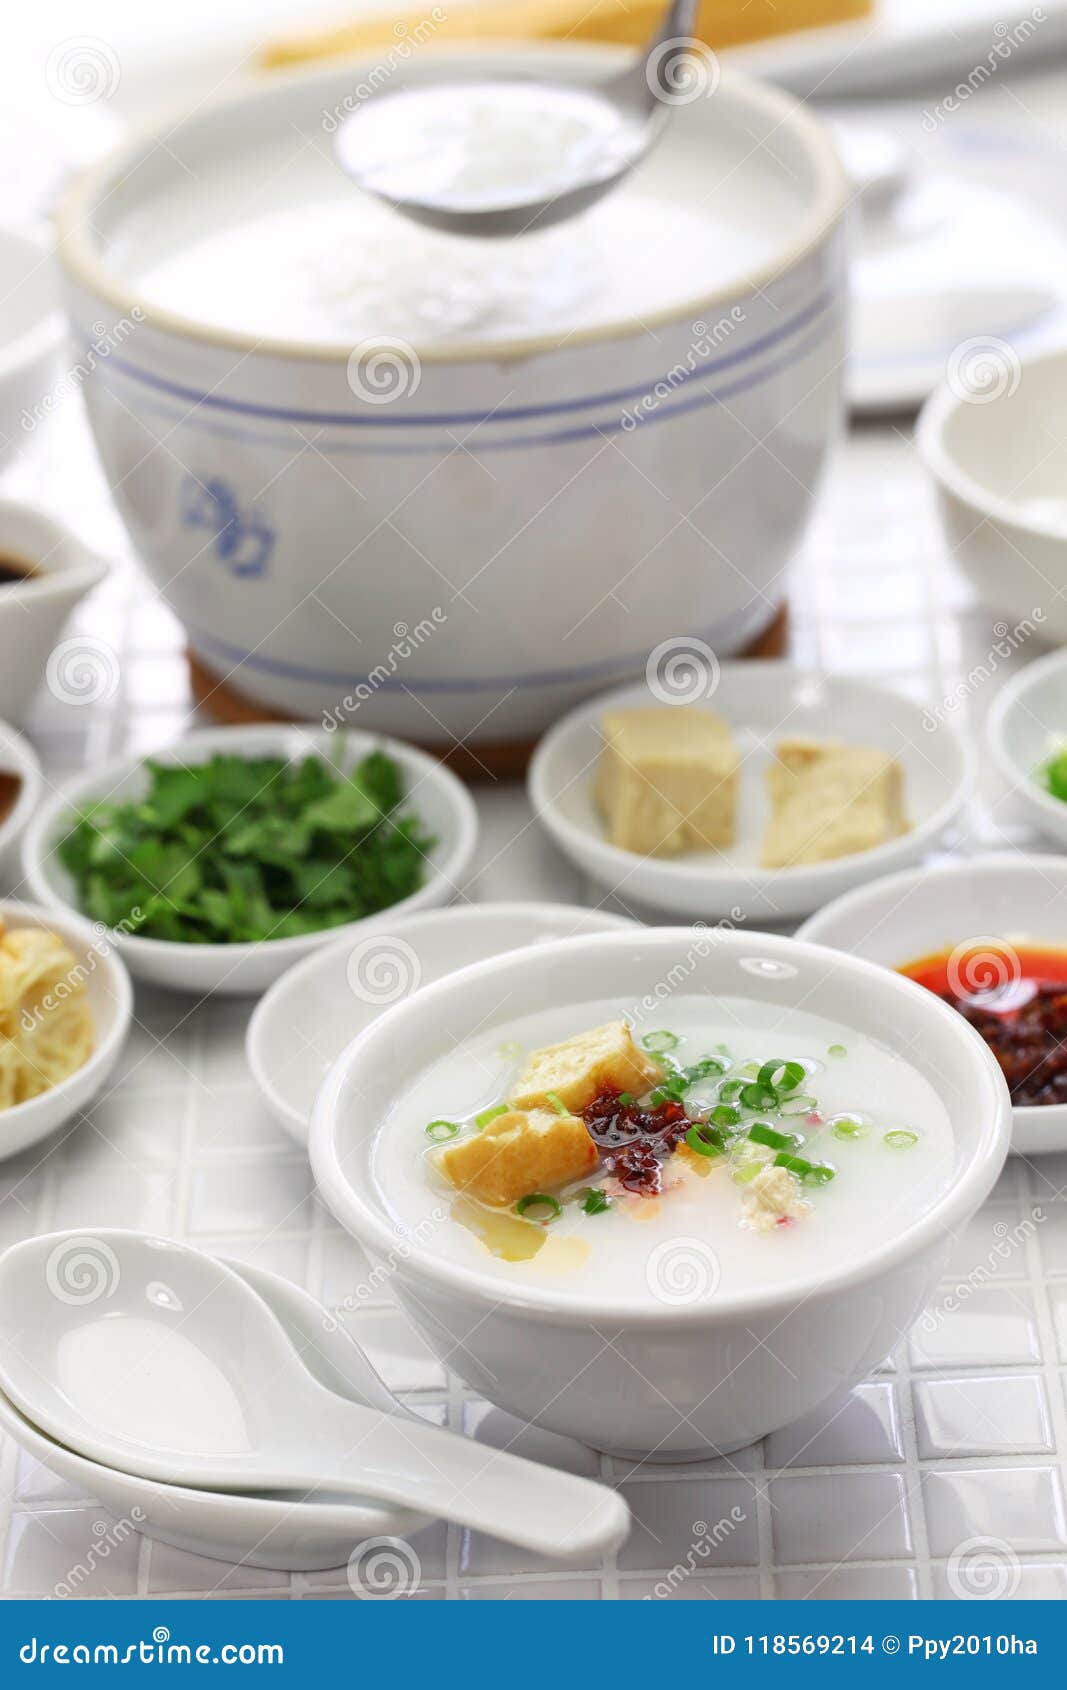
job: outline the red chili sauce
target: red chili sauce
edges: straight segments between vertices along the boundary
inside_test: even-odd
[[[968,953],[958,949],[901,966],[898,971],[921,984],[955,1008],[978,1031],[1002,1067],[1014,1105],[1037,1106],[1067,1103],[1067,947],[1006,946],[995,951],[989,948]]]
[[[670,1100],[652,1109],[640,1107],[636,1102],[623,1103],[618,1092],[608,1090],[598,1096],[581,1113],[588,1132],[601,1154],[605,1168],[627,1190],[645,1196],[656,1195],[662,1188],[662,1167],[693,1124],[680,1103]]]

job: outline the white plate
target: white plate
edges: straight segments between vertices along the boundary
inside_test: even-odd
[[[39,801],[42,784],[42,775],[39,762],[31,746],[17,731],[6,722],[0,721],[0,773],[16,774],[20,779],[21,786],[12,809],[0,822],[0,868],[5,865]]]
[[[998,853],[890,876],[834,901],[804,924],[797,937],[895,968],[964,945],[976,953],[970,976],[978,987],[1010,980],[1011,946],[1025,943],[1067,947],[1067,857]],[[1067,1105],[1013,1108],[1012,1151],[1027,1155],[1067,1150]]]
[[[625,917],[569,905],[489,903],[403,917],[363,939],[347,939],[319,951],[285,973],[258,1003],[247,1029],[246,1053],[251,1073],[272,1115],[300,1144],[306,1144],[314,1098],[328,1070],[347,1045],[388,1006],[457,969],[507,951],[565,937],[614,930],[631,925]]]
[[[99,1465],[52,1441],[32,1424],[0,1392],[0,1425],[27,1451],[57,1475],[103,1502],[118,1518],[131,1520],[139,1531],[191,1553],[233,1563],[283,1570],[319,1570],[344,1565],[355,1547],[365,1540],[384,1536],[408,1538],[428,1522],[423,1515],[374,1503],[304,1502],[266,1496],[233,1496],[166,1485]],[[320,1383],[343,1397],[391,1412],[406,1412],[390,1395],[341,1326],[312,1297],[278,1275],[241,1263],[228,1263],[270,1305],[301,1352],[308,1369]]]
[[[970,760],[962,741],[944,723],[928,732],[926,712],[906,697],[863,680],[804,672],[786,664],[749,661],[723,665],[709,706],[732,724],[742,757],[737,843],[728,850],[696,852],[677,859],[645,858],[608,844],[592,800],[592,783],[600,746],[599,720],[607,709],[657,703],[645,682],[604,694],[565,717],[539,744],[530,768],[529,793],[535,811],[565,854],[623,901],[631,899],[692,919],[719,918],[775,923],[805,915],[852,886],[921,859],[960,810],[971,786]],[[774,742],[780,735],[810,736],[879,746],[899,759],[905,772],[905,801],[912,826],[909,833],[869,851],[821,864],[769,870],[758,867],[760,845],[767,814],[764,779]]]
[[[8,928],[42,927],[61,936],[75,956],[79,978],[84,980],[94,1027],[94,1046],[86,1063],[67,1078],[35,1098],[0,1111],[0,1160],[38,1143],[85,1109],[110,1078],[126,1038],[133,1014],[133,990],[127,970],[111,942],[107,931],[68,911],[57,911],[11,900],[0,900],[0,919]]]
[[[1067,745],[1067,651],[1057,651],[1021,669],[1002,689],[991,707],[987,727],[990,748],[997,767],[1015,790],[1019,807],[1030,824],[1046,836],[1067,845],[1067,804],[1053,796],[1040,784],[1037,772],[1050,754]]]
[[[933,82],[949,85],[988,67],[993,50],[1008,32],[1004,9],[996,0],[940,0],[935,8],[925,0],[877,0],[872,15],[851,23],[796,31],[731,51],[728,62],[789,89],[803,98],[823,99],[897,92]],[[1042,62],[1067,42],[1067,7],[1062,0],[1048,0],[1030,14],[1031,27],[1012,49],[1010,58],[1014,66],[1039,54]]]
[[[472,799],[460,781],[437,761],[401,742],[353,730],[331,732],[295,724],[213,729],[196,732],[152,756],[158,763],[203,762],[218,752],[250,758],[277,755],[295,758],[310,754],[341,762],[346,770],[374,749],[384,751],[400,766],[406,781],[405,807],[414,812],[437,842],[426,859],[424,886],[388,910],[362,920],[308,935],[254,943],[195,945],[115,932],[113,941],[137,978],[157,985],[200,993],[242,994],[261,991],[296,961],[344,935],[351,940],[411,912],[444,904],[459,892],[477,840],[477,817]],[[103,768],[81,774],[41,807],[23,840],[23,870],[29,886],[41,901],[60,910],[78,909],[73,882],[55,852],[71,810],[95,797],[126,801],[141,796],[149,784],[143,755],[128,755]]]

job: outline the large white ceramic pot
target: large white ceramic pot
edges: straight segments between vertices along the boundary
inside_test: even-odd
[[[502,741],[535,734],[582,695],[642,666],[651,648],[683,634],[734,652],[773,618],[839,414],[844,321],[843,178],[825,129],[787,95],[730,74],[677,105],[665,137],[629,183],[583,219],[551,232],[477,250],[412,227],[362,196],[333,160],[332,134],[363,90],[437,71],[592,77],[622,62],[615,48],[526,46],[425,53],[416,62],[273,75],[130,141],[83,180],[65,206],[59,246],[78,343],[97,344],[84,388],[100,455],[120,509],[148,569],[182,620],[199,661],[259,704],[289,715],[347,719],[432,742],[467,736]]]

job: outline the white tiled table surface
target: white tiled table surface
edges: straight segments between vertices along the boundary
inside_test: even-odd
[[[499,1543],[437,1525],[414,1539],[426,1598],[948,1597],[961,1544],[993,1538],[993,1588],[1027,1597],[1067,1597],[1067,1527],[1063,1467],[1067,1446],[1067,1155],[1010,1163],[991,1200],[959,1243],[947,1283],[956,1311],[920,1324],[885,1370],[860,1388],[832,1423],[795,1426],[738,1455],[687,1468],[631,1470],[546,1434],[520,1430],[513,1448],[622,1483],[636,1519],[632,1538],[609,1562],[566,1574]],[[334,1307],[363,1276],[358,1252],[315,1200],[305,1156],[269,1121],[244,1068],[243,1036],[250,1005],[232,1000],[204,1004],[139,989],[135,1028],[115,1085],[71,1135],[0,1167],[0,1246],[48,1228],[121,1224],[167,1233],[280,1271]],[[791,579],[793,655],[811,666],[870,674],[932,705],[952,695],[977,664],[988,663],[994,623],[951,569],[907,429],[858,428],[835,458],[817,521]],[[118,692],[93,706],[43,699],[30,726],[51,780],[131,746],[145,753],[179,735],[191,718],[179,629],[129,563],[82,613],[77,628],[106,640],[121,656]],[[113,1524],[92,1498],[74,1492],[4,1438],[0,1440],[0,1595],[50,1596]],[[79,1595],[351,1597],[345,1571],[302,1576],[235,1568],[123,1533]],[[482,839],[468,897],[598,901],[533,825],[520,788],[479,790]],[[476,1436],[508,1442],[519,1428],[472,1396],[427,1353],[385,1290],[348,1319],[390,1386],[409,1402]],[[38,497],[120,556],[124,544],[92,466],[76,405],[41,438],[6,490]],[[1030,842],[997,789],[984,790],[951,848],[964,851]],[[1033,652],[1021,650],[970,693],[958,720],[977,737],[994,688]],[[740,1525],[713,1535],[733,1509]]]
[[[965,1540],[992,1537],[1018,1555],[1018,1595],[1067,1596],[1067,1526],[1062,1465],[1067,1439],[1067,1156],[1011,1162],[991,1201],[960,1242],[950,1276],[958,1311],[917,1330],[886,1371],[862,1387],[830,1426],[797,1425],[736,1456],[689,1468],[630,1470],[544,1433],[522,1432],[514,1448],[622,1482],[637,1524],[629,1542],[609,1563],[564,1576],[527,1554],[453,1528],[433,1527],[414,1540],[428,1598],[574,1596],[632,1598],[664,1593],[670,1569],[693,1564],[695,1571],[669,1584],[674,1599],[949,1595],[947,1563]],[[314,1198],[306,1158],[270,1121],[249,1081],[241,1046],[250,1004],[235,1000],[202,1003],[139,989],[136,1025],[116,1084],[69,1137],[0,1166],[0,1245],[48,1228],[129,1225],[173,1235],[279,1271],[335,1307],[364,1275],[358,1252]],[[931,703],[950,694],[991,647],[993,618],[975,606],[945,557],[931,502],[906,434],[866,428],[840,450],[816,526],[792,580],[792,649],[805,663],[870,673]],[[84,612],[78,626],[112,643],[122,658],[119,691],[106,702],[82,707],[45,698],[31,726],[51,778],[132,744],[145,752],[182,732],[190,716],[179,630],[129,564]],[[103,1512],[4,1440],[0,1448],[0,1587],[5,1595],[49,1595],[85,1557]],[[228,1566],[121,1533],[121,1541],[79,1588],[80,1595],[351,1596],[345,1573],[290,1575]],[[597,899],[532,826],[520,788],[480,789],[482,840],[470,898]],[[378,1302],[347,1318],[393,1390],[469,1432],[507,1441],[517,1427],[476,1399],[426,1351],[384,1289]],[[973,811],[958,849],[1027,842],[994,790]],[[727,1519],[736,1507],[745,1517],[707,1556],[693,1550],[705,1525]],[[44,446],[21,475],[21,491],[56,483]],[[968,731],[979,733],[990,687],[969,700]],[[63,461],[79,440],[75,426],[49,444]],[[86,477],[86,512],[99,523],[98,491]],[[1023,1244],[996,1251],[1022,1224]],[[1046,1218],[1025,1226],[1036,1205]]]

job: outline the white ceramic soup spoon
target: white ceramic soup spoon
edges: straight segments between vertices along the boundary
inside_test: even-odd
[[[525,233],[564,221],[591,206],[635,169],[657,139],[673,105],[713,82],[692,38],[697,0],[672,0],[656,35],[621,74],[592,84],[552,83],[532,79],[458,80],[431,60],[407,86],[363,100],[338,129],[334,147],[341,167],[363,187],[414,221],[457,235],[495,237]]]
[[[169,1483],[225,1492],[321,1490],[401,1503],[559,1559],[598,1556],[625,1538],[630,1515],[623,1500],[602,1486],[483,1446],[436,1427],[342,1400],[316,1382],[302,1364],[278,1319],[253,1290],[224,1264],[186,1245],[125,1231],[102,1230],[91,1235],[53,1234],[17,1244],[0,1258],[0,1385],[21,1412],[54,1439],[112,1468]]]

